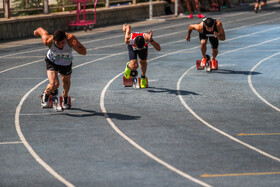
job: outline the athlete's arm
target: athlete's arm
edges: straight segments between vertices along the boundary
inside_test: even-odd
[[[86,49],[78,40],[73,34],[67,33],[66,34],[66,38],[67,36],[68,43],[70,47],[74,47],[72,48],[77,52],[82,55],[86,55],[87,52]]]
[[[150,29],[149,34],[144,33],[146,34],[144,34],[144,38],[146,42],[150,42],[153,47],[158,51],[162,50],[161,49],[160,45],[154,40],[153,39],[152,35],[153,35],[152,29],[151,31]]]
[[[216,20],[217,26],[217,31],[219,32],[215,32],[214,30],[214,34],[217,39],[222,40],[222,41],[226,39],[225,32],[223,28],[222,23],[218,20]]]
[[[190,41],[191,33],[194,29],[195,30],[201,33],[203,32],[203,22],[199,23],[201,24],[192,24],[189,26],[186,38],[187,41]]]
[[[37,28],[34,32],[34,36],[38,36],[40,35],[43,41],[44,45],[48,46],[49,47],[51,46],[53,38],[53,36],[48,34],[48,32],[41,27]]]
[[[126,23],[123,27],[123,32],[125,32],[125,43],[128,44],[130,43],[131,33],[131,26],[130,25],[126,25]]]

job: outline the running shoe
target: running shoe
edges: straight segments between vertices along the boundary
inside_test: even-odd
[[[127,62],[126,67],[124,73],[124,75],[126,79],[129,79],[131,74],[131,70],[128,66],[129,62]]]
[[[193,18],[193,15],[191,14],[187,17],[189,18]]]
[[[141,77],[141,88],[147,88],[147,82],[146,78]]]
[[[214,59],[212,59],[212,65],[211,69],[215,70],[218,69],[218,65],[216,60]]]
[[[49,105],[49,95],[46,94],[45,91],[43,93],[42,100],[41,104],[43,108],[50,106]]]
[[[206,65],[207,59],[206,58],[202,58],[200,66],[204,67]]]
[[[255,13],[258,13],[258,7],[255,7],[254,9]]]
[[[201,14],[198,14],[197,17],[200,18],[205,18],[205,16]]]
[[[62,107],[65,109],[69,109],[70,108],[69,101],[68,95],[67,97],[63,97]]]

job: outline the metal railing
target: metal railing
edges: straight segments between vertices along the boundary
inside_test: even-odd
[[[15,16],[26,15],[39,14],[43,14],[41,13],[47,14],[51,12],[75,11],[77,7],[76,3],[57,5],[59,4],[49,4],[49,0],[42,0],[42,2],[38,7],[34,8],[20,8],[22,9],[14,8],[11,4],[11,0],[1,0],[3,1],[3,5],[0,9],[0,18],[2,17],[9,18]],[[150,1],[148,0],[98,0],[97,4],[97,8],[104,7],[109,8],[113,6],[130,5],[134,5],[139,3],[148,2]],[[86,3],[86,7],[89,8],[93,8],[95,0],[93,0]],[[159,0],[154,0],[157,1],[161,1]]]

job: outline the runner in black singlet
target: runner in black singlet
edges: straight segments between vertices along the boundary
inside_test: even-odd
[[[207,60],[206,56],[207,46],[208,37],[211,44],[212,50],[212,56],[211,61],[212,59],[212,65],[211,69],[217,69],[217,64],[216,57],[218,53],[219,40],[225,40],[225,34],[221,21],[211,18],[206,18],[199,24],[191,24],[189,27],[188,32],[186,38],[187,41],[190,41],[191,34],[192,30],[195,30],[199,32],[199,36],[201,43],[201,50],[203,58],[202,58],[201,62],[201,66],[205,66]]]

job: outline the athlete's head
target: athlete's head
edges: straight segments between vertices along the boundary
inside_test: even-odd
[[[135,43],[133,44],[135,44],[137,48],[142,49],[143,48],[145,44],[145,40],[143,36],[137,36],[134,41]]]
[[[64,46],[66,42],[66,33],[62,30],[59,29],[55,31],[53,37],[53,41],[54,39],[55,44],[57,47],[62,49]]]
[[[206,18],[203,20],[205,27],[206,25],[206,30],[210,32],[213,31],[215,23],[215,20],[212,18]]]

